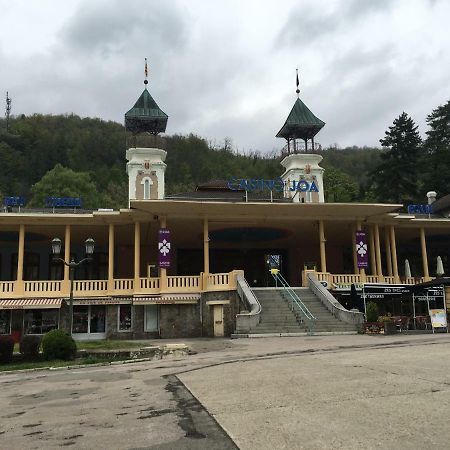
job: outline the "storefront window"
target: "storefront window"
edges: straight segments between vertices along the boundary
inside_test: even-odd
[[[119,331],[131,331],[132,327],[132,306],[130,305],[119,305],[118,308],[118,315],[119,319],[118,328]]]
[[[43,309],[38,309],[34,310],[26,310],[24,314],[24,334],[44,334],[54,329],[58,329],[58,319],[59,311],[55,309],[51,309],[47,310]]]
[[[0,334],[10,334],[11,330],[11,311],[5,310],[0,310]]]
[[[86,305],[78,305],[73,307],[73,333],[105,333],[106,329],[106,308],[102,305],[94,305],[90,306]]]
[[[150,332],[157,332],[158,330],[158,310],[157,305],[146,305],[145,308],[145,331]]]
[[[88,333],[89,315],[89,306],[73,306],[73,333]]]
[[[90,306],[91,309],[90,314],[90,333],[105,333],[105,306]]]

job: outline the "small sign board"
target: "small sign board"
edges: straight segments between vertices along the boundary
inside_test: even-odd
[[[368,283],[363,285],[364,295],[366,299],[383,299],[387,297],[396,296],[400,296],[405,295],[410,293],[408,285],[394,284],[372,284]]]
[[[429,312],[432,326],[433,330],[435,328],[447,328],[447,317],[445,309],[430,309]]]
[[[23,207],[25,204],[25,198],[22,196],[9,196],[3,198],[3,205],[6,207]]]
[[[444,287],[442,286],[437,286],[439,287],[428,288],[418,294],[415,294],[414,298],[418,301],[443,301],[444,299]]]
[[[53,208],[81,208],[82,206],[82,199],[78,197],[47,197],[46,202],[46,207]]]
[[[417,204],[413,205],[408,205],[407,210],[409,215],[410,214],[420,214],[424,215],[431,214],[431,205],[425,204]]]

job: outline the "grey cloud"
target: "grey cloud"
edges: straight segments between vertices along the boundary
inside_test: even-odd
[[[140,48],[147,48],[151,51],[177,49],[184,47],[189,36],[187,29],[187,18],[185,12],[178,8],[175,4],[156,1],[139,1],[125,2],[118,0],[90,3],[92,2],[83,2],[69,22],[62,28],[60,35],[62,42],[62,46],[79,51],[89,53],[98,53],[104,55],[118,54]]]
[[[286,22],[281,28],[274,42],[274,47],[297,45],[295,46],[309,45],[319,39],[351,25],[353,21],[361,19],[371,13],[381,11],[387,11],[395,3],[391,0],[354,0],[350,1],[345,1],[337,6],[335,10],[331,12],[325,12],[320,9],[315,9],[309,5],[304,4],[299,6],[291,12]]]

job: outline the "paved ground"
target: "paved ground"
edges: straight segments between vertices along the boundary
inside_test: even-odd
[[[450,335],[399,336],[340,336],[230,340],[197,340],[190,342],[200,353],[181,359],[116,366],[0,375],[0,449],[48,449],[66,447],[88,449],[101,447],[111,449],[283,449],[421,448],[449,449],[448,413],[450,405]]]

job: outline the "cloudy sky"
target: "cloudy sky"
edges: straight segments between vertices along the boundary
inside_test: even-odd
[[[123,116],[143,90],[143,59],[148,58],[150,71],[149,90],[161,108],[169,115],[168,134],[193,132],[219,145],[228,136],[239,151],[280,149],[284,143],[274,137],[286,118],[295,100],[295,68],[299,67],[302,99],[326,125],[316,139],[323,145],[377,145],[385,130],[402,111],[408,112],[418,123],[422,133],[426,130],[425,117],[434,108],[450,99],[450,0],[444,0],[229,0],[225,1],[199,0],[63,0],[0,0],[0,84],[1,98],[8,90],[13,100],[13,114],[71,113],[123,122]]]

